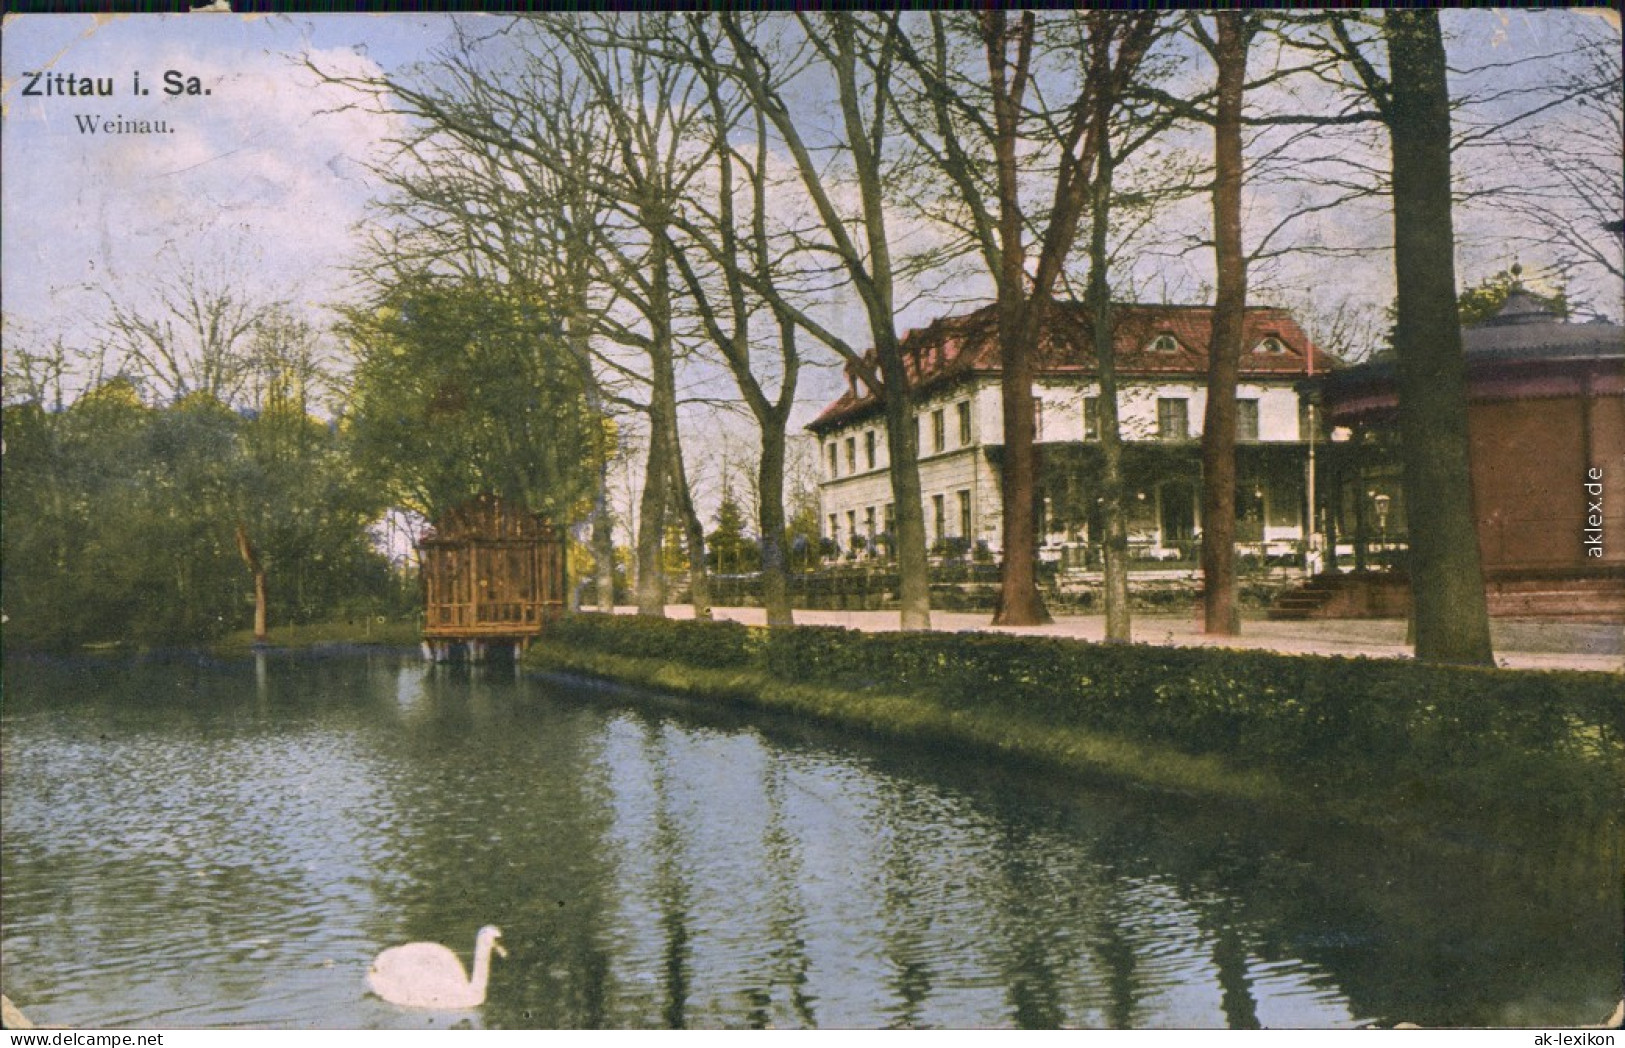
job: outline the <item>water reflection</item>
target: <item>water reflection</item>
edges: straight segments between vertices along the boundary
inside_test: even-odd
[[[1612,835],[1514,850],[1478,842],[1419,843],[1117,791],[1086,790],[927,753],[898,753],[782,723],[761,727],[727,715],[515,679],[510,669],[434,667],[395,657],[312,661],[262,656],[250,662],[18,663],[7,666],[0,796],[4,984],[39,1021],[64,1025],[410,1027],[1342,1026],[1407,1020],[1428,1025],[1563,1024],[1600,1019],[1616,994],[1621,942],[1619,845]],[[401,941],[443,941],[466,958],[476,927],[500,923],[511,958],[496,962],[485,1007],[448,1015],[402,1012],[365,995],[362,974],[376,951]]]

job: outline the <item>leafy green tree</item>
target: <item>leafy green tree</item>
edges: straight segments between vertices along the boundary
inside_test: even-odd
[[[46,412],[34,406],[6,410],[5,591],[8,637],[30,645],[66,646],[93,641],[156,643],[205,638],[238,624],[243,589],[240,571],[231,553],[229,524],[240,457],[234,445],[237,416],[207,394],[196,394],[163,411],[144,407],[129,382],[120,380],[95,389],[62,412]]]
[[[1513,289],[1518,288],[1530,294],[1557,317],[1566,318],[1569,314],[1567,289],[1560,284],[1554,292],[1547,294],[1533,291],[1523,284],[1521,267],[1516,265],[1501,271],[1460,293],[1458,300],[1461,325],[1468,326],[1492,318],[1500,311]]]
[[[169,642],[212,636],[237,626],[245,619],[247,590],[236,554],[234,528],[246,495],[246,462],[237,438],[241,417],[209,393],[198,392],[151,416],[130,485],[121,493],[120,505],[108,509],[126,541],[108,541],[105,547],[112,555],[100,574],[117,580],[135,598],[136,612],[131,627],[131,638],[142,642]]]
[[[563,523],[583,515],[597,468],[591,457],[604,421],[588,409],[579,368],[566,352],[549,315],[537,305],[506,301],[486,287],[423,276],[401,284],[367,309],[352,310],[344,327],[358,357],[347,422],[359,464],[395,503],[432,518],[481,492],[494,492]]]
[[[125,597],[97,578],[97,565],[106,558],[104,533],[112,512],[123,508],[125,487],[151,412],[143,406],[131,382],[119,379],[91,390],[64,411],[48,411],[40,402],[11,403],[0,416],[4,429],[4,468],[0,472],[0,503],[4,512],[0,557],[7,643],[52,647],[116,635],[118,624],[130,616],[122,606]]]
[[[236,522],[251,539],[269,581],[268,615],[271,622],[312,621],[327,617],[394,610],[390,572],[367,531],[388,506],[382,492],[355,468],[346,436],[335,426],[289,408],[272,407],[240,424],[239,439],[244,457],[240,476],[243,492]]]
[[[149,644],[194,643],[246,625],[255,609],[237,546],[238,530],[251,535],[270,582],[269,618],[277,622],[320,619],[359,603],[382,609],[395,591],[387,562],[367,538],[377,500],[359,485],[337,430],[305,415],[296,419],[235,411],[208,393],[194,393],[163,409],[145,406],[133,384],[120,378],[93,389],[59,412],[32,402],[9,405],[4,413],[3,588],[7,642],[32,647],[66,647],[95,642]],[[267,455],[273,442],[303,448]]]

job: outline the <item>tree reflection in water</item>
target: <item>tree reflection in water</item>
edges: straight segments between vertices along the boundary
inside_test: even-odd
[[[395,659],[271,659],[262,662],[8,663],[3,719],[3,962],[6,987],[37,1022],[71,1025],[654,1027],[1118,1026],[1561,1025],[1594,1021],[1614,1005],[1622,934],[1618,828],[1589,827],[1511,847],[1509,833],[1427,840],[1124,790],[1057,781],[952,754],[874,745],[788,721],[752,721],[713,709]],[[480,1011],[449,1016],[406,1015],[362,994],[361,975],[381,944],[410,940],[458,942],[481,923],[500,923],[510,950]],[[200,930],[198,948],[176,945],[178,921]]]

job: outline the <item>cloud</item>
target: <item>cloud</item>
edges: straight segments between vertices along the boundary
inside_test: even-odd
[[[26,20],[8,26],[6,55],[4,288],[7,308],[68,328],[106,293],[132,295],[180,267],[230,264],[266,298],[321,299],[339,288],[354,240],[352,230],[373,190],[363,162],[395,128],[391,118],[359,109],[343,109],[334,89],[321,87],[299,59],[300,37],[287,22],[246,18],[177,33],[177,18],[128,18],[100,24],[63,48],[49,25]],[[115,93],[109,97],[23,97],[24,73],[47,70],[112,79]],[[354,73],[377,73],[377,65],[347,49],[314,53],[321,65]],[[91,119],[170,128],[153,134],[87,133],[82,126]],[[165,71],[170,82],[209,94],[165,94]],[[136,74],[148,94],[133,91]]]

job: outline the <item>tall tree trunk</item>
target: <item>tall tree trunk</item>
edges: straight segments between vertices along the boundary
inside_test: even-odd
[[[1204,630],[1210,634],[1233,636],[1241,632],[1236,590],[1235,545],[1236,436],[1237,390],[1247,291],[1247,264],[1242,245],[1241,195],[1244,175],[1241,133],[1241,120],[1248,45],[1244,11],[1216,12],[1217,100],[1215,114],[1215,181],[1212,195],[1217,282],[1211,332],[1202,454],[1203,472],[1201,561],[1204,591]]]
[[[1395,338],[1399,375],[1399,408],[1417,658],[1432,662],[1494,665],[1471,485],[1465,363],[1457,307],[1451,186],[1451,130],[1445,53],[1437,9],[1389,9],[1384,17],[1393,92],[1387,115],[1392,147],[1397,315]]]
[[[1121,436],[1119,422],[1114,336],[1108,269],[1109,210],[1113,179],[1113,158],[1103,116],[1092,205],[1088,296],[1100,387],[1098,402],[1100,438],[1103,458],[1102,491],[1104,522],[1104,597],[1106,618],[1105,639],[1116,644],[1132,640],[1128,579],[1128,544],[1124,505]]]
[[[665,434],[651,423],[650,444],[645,465],[645,481],[639,504],[639,516],[637,532],[637,576],[635,586],[637,613],[645,616],[664,617],[666,590],[662,555],[669,485],[665,480],[669,472]]]
[[[1001,340],[1001,393],[1004,428],[1004,459],[1000,480],[1003,515],[1002,526],[1003,560],[1000,591],[993,620],[994,625],[1035,625],[1052,621],[1038,588],[1036,510],[1041,457],[1036,441],[1032,355]],[[1019,315],[1014,324],[1022,327]],[[1001,303],[1001,330],[1004,325]],[[1024,312],[1018,303],[1017,313]]]
[[[895,507],[896,544],[899,578],[900,625],[903,630],[928,630],[931,624],[929,579],[923,498],[918,468],[918,444],[913,405],[914,401],[900,352],[896,348],[879,355],[880,368],[886,388],[885,408],[890,477]]]
[[[788,544],[784,496],[787,441],[786,432],[801,364],[794,320],[782,310],[773,307],[783,364],[777,401],[769,406],[765,401],[755,410],[760,421],[761,447],[757,478],[757,512],[761,549],[761,573],[766,621],[769,626],[792,625],[794,618],[789,591]],[[768,163],[768,142],[765,117],[758,108],[755,123],[758,147],[752,213],[758,272],[766,280],[773,276],[766,220],[768,209],[765,173]]]
[[[637,600],[638,614],[657,617],[665,616],[666,583],[662,553],[674,456],[678,453],[670,438],[676,431],[677,408],[670,313],[671,295],[667,243],[664,237],[655,237],[651,249],[650,304],[647,317],[651,326],[650,359],[649,449],[639,519]]]
[[[1034,404],[1034,366],[1046,289],[1035,289],[1034,301],[1029,304],[1024,221],[1021,209],[1017,145],[1023,92],[1030,61],[1035,20],[1031,12],[1024,13],[1020,29],[1012,32],[1002,9],[982,14],[983,33],[993,87],[994,149],[998,180],[998,312],[1004,452],[1001,480],[1003,562],[1000,591],[993,621],[996,625],[1034,625],[1051,621],[1038,589],[1036,507],[1039,467]],[[1013,42],[1018,50],[1013,64],[1008,49]]]
[[[849,220],[836,205],[826,183],[823,162],[808,148],[776,84],[769,83],[767,63],[736,16],[724,15],[721,24],[739,58],[733,67],[756,104],[777,129],[833,247],[863,305],[880,377],[877,391],[883,396],[895,512],[902,629],[930,628],[930,589],[913,412],[913,396],[896,331],[893,270],[886,226],[884,152],[881,148],[889,105],[869,106],[865,88],[883,100],[890,93],[891,45],[884,37],[878,50],[861,41],[856,12],[827,14],[815,27],[808,15],[800,18],[820,58],[826,63],[837,87],[835,96],[861,204],[862,247],[853,237]],[[851,345],[827,331],[813,331],[852,364],[868,373],[870,364]],[[859,51],[864,51],[868,84],[859,82]],[[787,303],[776,296],[775,312]]]
[[[593,554],[597,609],[604,613],[613,612],[615,579],[613,521],[610,510],[607,486],[608,480],[608,465],[600,465],[591,516],[591,546]]]
[[[778,427],[764,426],[762,432],[762,447],[758,465],[758,522],[761,544],[761,574],[763,586],[763,600],[768,626],[789,625],[794,621],[788,590],[786,554],[786,523],[784,507],[784,481],[785,437],[782,424]]]
[[[673,432],[668,439],[672,450],[669,476],[672,489],[672,498],[682,519],[689,557],[690,599],[695,619],[710,620],[713,616],[703,523],[694,504],[683,461],[680,443],[673,418]]]
[[[256,643],[266,643],[268,639],[268,599],[266,579],[266,573],[257,551],[250,541],[245,525],[241,523],[236,526],[235,535],[240,555],[252,574],[255,600],[254,636]]]
[[[869,320],[885,394],[890,470],[897,522],[900,624],[905,631],[930,629],[930,585],[914,411],[915,397],[896,330],[893,271],[887,230],[882,155],[870,137],[870,125],[861,110],[857,85],[858,46],[855,13],[832,16],[830,27],[837,57],[834,63],[841,113],[859,187],[869,272],[858,285]]]
[[[786,431],[800,367],[796,346],[794,321],[769,295],[767,303],[778,325],[781,365],[778,401],[770,401],[752,368],[749,308],[735,206],[733,148],[728,141],[729,116],[716,79],[708,76],[707,83],[718,138],[714,145],[718,163],[718,260],[726,284],[733,330],[725,333],[717,322],[702,284],[680,255],[676,256],[699,310],[729,366],[742,395],[758,425],[761,443],[757,469],[756,517],[761,539],[761,576],[767,625],[792,624],[785,560],[785,522],[783,488]],[[762,284],[772,287],[775,275],[768,231],[767,167],[769,147],[766,115],[758,107],[754,114],[757,149],[756,161],[750,170],[750,262]],[[695,18],[695,35],[708,62],[714,57],[703,19]]]
[[[266,573],[261,570],[254,573],[254,587],[255,607],[254,634],[256,642],[261,643],[268,642],[268,601]]]
[[[579,266],[571,266],[570,274],[573,285],[566,328],[572,355],[580,369],[586,391],[587,407],[594,421],[595,438],[592,451],[596,464],[596,474],[590,518],[591,524],[590,548],[593,554],[597,610],[610,614],[614,608],[614,537],[609,495],[610,438],[606,426],[602,392],[591,362],[591,340],[592,326],[585,287],[591,281]],[[579,254],[584,250],[573,237],[568,243],[570,251]]]

